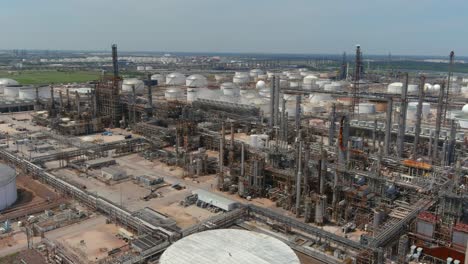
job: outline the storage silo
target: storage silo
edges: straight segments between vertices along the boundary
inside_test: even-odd
[[[417,94],[419,89],[419,85],[415,84],[409,84],[408,87],[407,92],[410,94]]]
[[[165,99],[168,101],[174,101],[179,100],[183,98],[184,94],[182,90],[182,89],[175,87],[170,87],[172,88],[168,88],[165,92]]]
[[[244,85],[248,83],[250,81],[250,77],[249,73],[245,72],[236,72],[233,78],[233,83],[240,85]]]
[[[51,88],[48,86],[41,86],[43,87],[39,87],[38,90],[39,97],[43,99],[50,99],[51,97]]]
[[[35,100],[36,98],[36,89],[33,87],[20,87],[18,95],[19,99],[26,100]]]
[[[4,96],[10,98],[17,98],[19,94],[19,89],[23,86],[19,85],[8,85],[4,87]]]
[[[179,240],[174,243],[167,249],[163,253],[159,260],[160,264],[188,264],[199,263],[208,264],[231,263],[256,264],[262,263],[277,264],[300,264],[300,260],[293,250],[283,242],[271,236],[256,232],[237,229],[217,229],[197,233],[190,235]]]
[[[195,75],[190,75],[186,80],[186,86],[189,87],[196,87],[200,88],[202,87],[206,87],[208,83],[206,77],[202,76],[204,75],[197,74],[193,74]]]
[[[416,119],[417,112],[418,102],[409,102],[407,112],[407,120],[410,121],[415,121]],[[429,117],[430,111],[430,103],[424,102],[422,106],[422,119],[426,119]]]
[[[157,84],[158,86],[166,84],[165,83],[165,79],[164,75],[160,74],[154,74],[151,76],[151,80],[156,80],[158,84]]]
[[[15,85],[19,85],[19,83],[15,80],[7,78],[0,78],[0,93],[3,93],[4,92],[4,88],[7,86]]]
[[[180,73],[176,72],[174,72],[166,76],[166,85],[184,85],[186,81],[186,79],[184,75]]]
[[[144,91],[144,82],[141,80],[135,78],[131,78],[129,79],[124,79],[122,83],[122,91],[125,92],[129,92],[129,93],[133,92],[133,87],[135,87],[135,92],[139,94],[143,93]]]
[[[257,77],[264,74],[264,72],[262,70],[258,69],[252,69],[249,73],[250,77],[255,80],[255,78],[259,78]]]
[[[220,88],[224,95],[229,96],[236,96],[240,94],[239,88],[234,83],[230,82],[226,82],[221,84]]]
[[[196,100],[197,98],[198,92],[196,88],[187,88],[187,102],[192,102]]]
[[[261,80],[257,82],[256,85],[256,89],[260,89],[259,90],[266,88],[266,83],[262,80]]]
[[[6,208],[10,206],[15,202],[17,198],[16,175],[16,171],[12,168],[6,165],[7,164],[0,163],[0,210],[4,210]]]
[[[401,94],[402,92],[403,83],[399,82],[395,82],[390,84],[387,86],[387,93],[394,94]]]
[[[304,89],[308,89],[310,90],[316,88],[316,82],[318,79],[318,77],[314,75],[308,75],[304,77],[303,82],[303,87]]]

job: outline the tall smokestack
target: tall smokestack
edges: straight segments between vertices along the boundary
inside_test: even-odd
[[[118,45],[114,44],[112,46],[112,54],[113,70],[114,78],[118,78],[119,74],[118,73],[118,59],[117,50],[117,46]]]

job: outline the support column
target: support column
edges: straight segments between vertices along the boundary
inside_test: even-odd
[[[391,133],[392,120],[393,108],[393,100],[390,98],[388,98],[387,103],[387,109],[386,120],[385,133],[384,152],[385,156],[388,156],[390,151]]]
[[[416,117],[416,121],[415,132],[413,150],[413,159],[416,160],[418,155],[419,143],[421,128],[422,117],[422,113],[424,98],[424,94],[425,76],[421,76],[420,78],[420,82],[418,96],[418,101]]]

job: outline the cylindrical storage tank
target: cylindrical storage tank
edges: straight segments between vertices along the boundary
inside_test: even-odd
[[[153,69],[153,67],[151,66],[146,66],[145,69],[147,71],[152,71]]]
[[[371,103],[359,103],[356,108],[355,111],[360,114],[374,114],[376,110],[375,109],[375,105]]]
[[[258,75],[257,79],[260,80],[267,80],[268,78],[269,77],[265,74],[261,74],[263,75]]]
[[[266,98],[270,98],[271,96],[271,89],[269,88],[265,88],[260,90],[259,91],[259,95],[262,97]]]
[[[197,92],[198,92],[196,88],[187,88],[187,102],[192,102],[196,100],[197,98]]]
[[[215,74],[214,77],[216,82],[219,83],[223,82],[227,80],[227,76],[223,74]]]
[[[125,92],[133,92],[133,87],[135,87],[135,92],[141,94],[143,91],[144,93],[144,82],[138,79],[134,78],[129,78],[131,79],[124,79],[122,83],[122,91]]]
[[[216,229],[195,233],[185,237],[175,242],[166,249],[161,256],[159,262],[161,264],[222,264],[226,263],[233,264],[237,263],[248,264],[300,264],[300,260],[292,249],[285,243],[269,235],[256,232],[237,229]],[[211,199],[203,193],[198,195],[199,199]],[[209,203],[211,201],[204,201]]]
[[[343,91],[343,85],[339,82],[331,82],[333,83],[325,84],[323,87],[323,88],[325,91],[329,91],[338,92]]]
[[[250,77],[249,73],[245,72],[236,72],[233,78],[233,83],[240,85],[243,85],[249,82],[250,81]]]
[[[461,88],[461,92],[464,97],[468,97],[468,85],[467,87],[463,87]]]
[[[4,96],[8,97],[9,98],[17,98],[19,94],[19,89],[23,86],[17,85],[9,85],[4,87]]]
[[[36,95],[35,88],[33,87],[23,87],[19,89],[19,99],[28,100],[32,100],[36,99]]]
[[[452,94],[457,94],[461,93],[461,87],[460,85],[456,83],[454,83],[450,84],[450,86],[449,93]]]
[[[310,103],[314,104],[315,105],[321,105],[329,101],[333,101],[333,99],[331,95],[329,94],[319,93],[315,93],[317,94],[312,94],[310,98]]]
[[[190,75],[186,80],[186,86],[189,87],[196,87],[200,88],[202,87],[206,87],[208,83],[206,77],[203,76],[199,74],[193,74],[195,75]]]
[[[407,92],[410,94],[417,94],[419,89],[419,85],[415,84],[409,84],[408,87]]]
[[[50,99],[51,97],[51,87],[47,86],[41,86],[43,87],[39,87],[38,90],[39,97],[43,99]]]
[[[318,77],[314,75],[308,75],[306,76],[305,76],[303,80],[303,84],[304,86],[308,85],[312,85],[315,84],[318,79]]]
[[[286,107],[285,112],[287,112],[288,116],[288,118],[295,118],[296,114],[296,105],[295,101],[293,102],[288,102],[286,103]],[[281,113],[283,111],[282,106],[281,104],[279,108],[280,110]]]
[[[267,71],[267,76],[268,80],[269,80],[273,78],[273,75],[274,77],[276,73],[275,72]]]
[[[137,66],[137,71],[144,71],[145,69],[145,67],[143,66]]]
[[[233,83],[232,82],[229,82],[221,84],[220,88],[224,95],[229,96],[235,96],[239,95],[240,92],[238,87]]]
[[[415,121],[416,119],[417,112],[418,102],[411,102],[408,104],[407,115],[407,120],[411,120]],[[422,119],[426,119],[429,117],[430,111],[430,103],[425,102],[423,103],[422,112]]]
[[[263,75],[265,73],[262,70],[258,69],[252,69],[249,73],[250,77],[253,79],[258,78],[259,75]]]
[[[5,209],[12,205],[16,201],[17,197],[16,176],[16,171],[12,168],[6,165],[7,164],[0,163],[0,211]]]
[[[261,80],[257,82],[256,85],[256,89],[260,89],[259,90],[267,88],[266,87],[266,85],[265,81]]]
[[[219,89],[215,90],[210,89],[206,88],[196,88],[198,89],[197,94],[197,98],[201,99],[216,100],[218,99],[221,94]]]
[[[326,84],[330,84],[331,82],[330,80],[326,80],[320,79],[315,82],[318,87],[318,88],[323,89]]]
[[[394,94],[401,94],[403,85],[403,83],[399,82],[395,82],[390,84],[389,84],[387,88],[387,93]]]
[[[3,93],[6,86],[10,86],[19,85],[19,83],[15,80],[7,78],[0,78],[0,93]]]
[[[165,99],[169,101],[173,101],[178,100],[182,98],[183,98],[183,92],[180,88],[172,87],[170,88],[168,88],[165,93]]]
[[[160,74],[155,74],[151,76],[151,80],[156,81],[158,86],[166,84],[165,83],[165,79],[164,75]]]
[[[186,83],[186,79],[184,75],[180,73],[176,72],[175,72],[166,76],[166,85],[183,85]]]

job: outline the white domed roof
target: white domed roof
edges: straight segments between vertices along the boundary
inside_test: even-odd
[[[467,104],[463,106],[462,111],[464,113],[468,113],[468,104]]]
[[[403,83],[401,82],[396,82],[389,84],[387,88],[387,92],[390,93],[394,94],[398,94],[402,92]]]
[[[131,92],[133,91],[133,87],[135,87],[135,92],[139,93],[143,91],[144,89],[144,83],[143,81],[136,78],[131,78],[127,79],[124,79],[122,83],[122,91],[127,92]]]
[[[0,78],[0,86],[16,85],[19,85],[19,83],[15,80],[7,78]]]
[[[164,75],[160,74],[155,74],[151,76],[151,80],[156,80],[158,81],[158,85],[160,85],[164,84],[165,80],[165,79]]]
[[[271,236],[264,234],[250,231],[235,229],[218,229],[193,234],[179,240],[170,246],[162,255],[160,259],[160,264],[192,264],[196,263],[211,264],[217,264],[221,263],[232,264],[238,263],[249,264],[300,264],[299,259],[291,248],[281,241]]]
[[[193,74],[195,75],[190,75],[186,80],[186,86],[191,87],[203,87],[207,86],[208,82],[207,83],[207,78],[202,75],[198,74]]]
[[[258,77],[259,75],[263,75],[264,73],[262,70],[258,69],[252,69],[250,72],[250,76],[253,77]]]
[[[256,84],[256,88],[259,89],[264,89],[266,87],[266,83],[262,80],[258,81]]]
[[[174,72],[166,76],[166,84],[169,85],[182,85],[186,82],[185,75],[182,74],[178,72]]]

